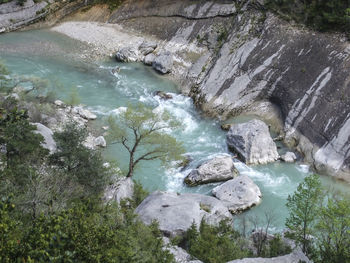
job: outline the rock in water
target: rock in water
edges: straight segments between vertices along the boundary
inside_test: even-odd
[[[215,187],[212,191],[213,195],[224,203],[233,214],[243,211],[251,207],[260,203],[262,195],[258,186],[246,175],[243,175],[228,181],[219,186]]]
[[[213,225],[217,225],[222,219],[232,219],[232,216],[226,206],[223,205],[221,201],[213,197],[199,194],[180,194],[156,191],[151,194],[136,208],[135,212],[145,224],[151,224],[153,220],[157,220],[159,224],[159,229],[167,236],[173,237],[178,235],[182,235],[191,225],[194,221],[199,226],[202,219],[204,218],[206,222]]]
[[[286,152],[285,154],[281,156],[281,159],[285,162],[291,163],[295,162],[297,158],[295,154],[292,152]]]
[[[169,52],[163,52],[157,56],[152,64],[152,67],[157,71],[163,74],[169,73],[171,70],[173,66],[173,55]]]
[[[47,127],[40,123],[33,123],[37,128],[38,129],[34,132],[40,134],[44,137],[44,142],[42,145],[42,147],[48,150],[49,150],[50,154],[56,152],[57,148],[56,143],[53,138],[53,131]]]
[[[238,171],[236,170],[233,162],[231,156],[218,156],[202,164],[196,169],[192,170],[189,174],[185,179],[185,183],[192,186],[202,184],[213,182],[225,181],[233,178],[238,175]]]
[[[162,91],[155,91],[154,94],[156,96],[158,96],[162,99],[166,100],[174,98],[172,96],[172,95]]]
[[[155,60],[156,56],[152,53],[147,55],[144,57],[143,63],[146,65],[147,65],[151,66]]]
[[[94,141],[94,145],[97,146],[102,147],[106,147],[107,145],[105,138],[103,136],[99,136],[95,138]]]
[[[121,179],[115,183],[107,187],[104,194],[104,200],[108,201],[113,200],[117,202],[119,204],[121,200],[126,199],[130,199],[133,197],[134,191],[134,183],[132,179],[130,178],[123,178]]]
[[[270,135],[268,126],[264,122],[255,119],[245,123],[237,124],[232,125],[227,135],[227,143],[229,148],[233,151],[238,154],[243,161],[248,164],[264,164],[276,161],[279,157],[276,145]]]
[[[121,49],[116,53],[115,57],[117,61],[122,62],[134,62],[138,60],[138,51],[131,47],[126,47]]]
[[[139,47],[139,51],[145,56],[153,52],[157,47],[157,43],[149,42],[143,42]]]

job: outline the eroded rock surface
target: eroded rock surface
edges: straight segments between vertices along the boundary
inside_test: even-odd
[[[224,219],[231,219],[232,217],[227,207],[223,205],[221,201],[213,197],[197,194],[182,194],[163,192],[158,191],[151,194],[136,208],[135,212],[145,224],[150,224],[153,220],[157,220],[159,223],[159,228],[165,235],[173,237],[177,235],[182,235],[191,225],[194,221],[198,227],[203,217],[208,224],[217,224]]]
[[[221,185],[216,187],[212,190],[212,194],[226,205],[230,211],[230,212],[234,214],[245,210],[260,203],[262,195],[258,186],[246,175],[242,175],[235,178],[226,182]]]
[[[237,176],[238,172],[235,168],[233,161],[231,156],[225,156],[218,156],[202,164],[197,168],[191,171],[185,179],[185,183],[192,186],[200,184],[215,182],[225,181],[233,178]]]
[[[163,52],[161,53],[157,56],[156,57],[152,64],[152,67],[157,71],[163,74],[165,74],[171,72],[173,65],[173,56],[170,52],[166,51],[168,52]]]
[[[350,84],[348,70],[350,59],[350,45],[343,36],[334,34],[322,34],[294,27],[270,13],[261,12],[261,6],[248,1],[237,11],[234,2],[202,1],[197,2],[161,0],[156,3],[150,0],[141,1],[129,0],[127,4],[112,14],[110,21],[120,23],[129,28],[158,37],[165,44],[162,48],[173,53],[175,63],[171,73],[179,80],[182,91],[191,95],[197,104],[206,112],[223,118],[243,113],[253,104],[261,100],[271,102],[281,110],[281,120],[284,125],[285,141],[291,146],[296,146],[319,171],[325,171],[340,178],[350,181],[350,98],[349,94]]]
[[[227,143],[230,149],[236,153],[245,163],[250,164],[264,164],[276,161],[279,157],[276,145],[270,135],[268,126],[263,122],[259,120],[251,120],[249,122],[231,125],[229,132],[227,134]]]
[[[104,194],[104,199],[107,201],[115,200],[118,204],[121,200],[126,199],[130,199],[133,197],[134,191],[134,183],[132,179],[130,178],[121,178],[115,183],[107,187],[107,188]]]
[[[45,149],[49,150],[50,154],[56,152],[57,148],[56,143],[53,138],[53,131],[47,127],[40,123],[34,123],[34,124],[37,128],[38,129],[34,132],[41,134],[44,138],[44,141],[42,145]]]

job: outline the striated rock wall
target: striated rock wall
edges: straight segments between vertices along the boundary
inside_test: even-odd
[[[13,31],[27,26],[40,21],[41,22],[37,24],[33,27],[52,25],[62,18],[86,5],[89,0],[66,1],[68,0],[55,0],[39,1],[27,0],[22,6],[18,4],[16,0],[13,0],[7,3],[0,4],[0,33]]]
[[[350,44],[341,35],[315,33],[288,23],[267,12],[257,1],[176,1],[128,0],[125,5],[111,15],[109,22],[121,24],[125,27],[154,36],[163,41],[163,48],[173,52],[175,56],[175,68],[172,75],[180,82],[182,91],[189,94],[203,110],[210,114],[224,118],[252,110],[252,104],[257,109],[256,104],[260,102],[278,106],[283,124],[283,132],[287,143],[298,148],[319,172],[326,172],[350,182],[350,100],[349,96],[350,80]],[[265,112],[265,117],[273,112]]]

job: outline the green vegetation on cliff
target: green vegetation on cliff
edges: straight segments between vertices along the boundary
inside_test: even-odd
[[[350,0],[266,0],[266,6],[277,12],[287,18],[291,18],[297,21],[297,22],[305,24],[317,30],[324,31],[342,31],[350,34]]]

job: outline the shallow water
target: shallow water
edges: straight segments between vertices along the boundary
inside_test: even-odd
[[[159,111],[168,110],[172,116],[183,124],[182,128],[171,133],[183,143],[189,156],[193,159],[189,167],[182,171],[178,169],[163,169],[158,162],[141,163],[140,167],[135,172],[134,178],[142,183],[144,187],[151,191],[158,189],[179,192],[192,192],[210,194],[212,188],[219,184],[210,184],[191,188],[183,185],[183,178],[200,163],[218,154],[229,154],[225,141],[225,132],[220,129],[220,123],[213,119],[203,117],[195,108],[191,99],[179,94],[174,83],[157,74],[150,68],[137,63],[121,64],[113,61],[88,63],[83,61],[77,55],[87,46],[56,33],[43,30],[0,35],[0,56],[13,74],[34,76],[49,79],[49,89],[54,91],[57,98],[64,100],[68,98],[73,90],[77,90],[82,104],[84,104],[99,117],[94,126],[100,127],[105,124],[106,118],[111,114],[118,114],[121,108],[132,104],[141,102]],[[295,191],[296,187],[310,171],[307,165],[302,163],[292,164],[277,162],[270,164],[249,167],[237,161],[236,166],[240,173],[249,175],[261,189],[263,196],[262,204],[239,216],[255,216],[263,218],[265,212],[275,214],[275,220],[272,227],[276,231],[283,229],[287,211],[285,207],[286,198]],[[122,169],[126,169],[127,159],[126,152],[118,145],[111,145],[104,152],[106,158],[117,161]],[[348,191],[350,186],[323,176],[323,185],[343,191]],[[151,94],[157,90],[170,92],[174,98],[167,101],[161,100]],[[233,121],[242,122],[252,118],[251,116],[240,116]],[[112,74],[111,70],[117,66],[122,70],[117,74]]]

